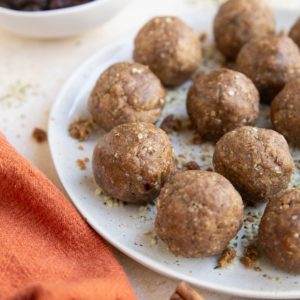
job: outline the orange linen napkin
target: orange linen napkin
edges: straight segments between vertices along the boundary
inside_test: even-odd
[[[4,137],[0,133],[0,299],[29,300],[48,300],[52,299],[67,300],[126,300],[137,299],[121,267],[101,238],[87,225],[67,199],[46,177],[23,158],[9,145]]]

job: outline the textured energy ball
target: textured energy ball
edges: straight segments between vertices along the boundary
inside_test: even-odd
[[[216,172],[220,173],[228,179],[242,195],[243,200],[254,203],[269,199],[274,195],[287,187],[294,168],[294,163],[289,150],[288,144],[282,135],[272,130],[258,128],[246,126],[227,133],[220,139],[216,145],[213,161]]]
[[[300,46],[300,18],[298,18],[298,19],[294,25],[291,29],[289,35],[292,39],[298,46],[299,48]]]
[[[225,133],[231,130],[244,125],[252,125],[257,118],[259,113],[259,94],[253,83],[243,74],[227,69],[219,69],[206,75],[199,76],[194,82],[188,94],[187,105],[188,113],[198,132],[205,138],[215,140],[219,138]]]
[[[243,45],[255,37],[260,37],[274,34],[275,30],[275,19],[271,10],[265,3],[263,0],[230,0],[221,5],[217,15],[214,21],[214,33],[217,47],[223,54],[227,58],[231,60],[235,59]]]
[[[247,43],[241,50],[237,58],[237,70],[248,76],[254,83],[260,92],[263,101],[270,102],[274,97],[284,86],[288,82],[299,75],[300,71],[300,53],[296,44],[288,37],[280,34],[279,36],[275,36],[259,38],[254,39]]]
[[[121,124],[136,122],[146,122],[153,123],[158,120],[165,103],[165,91],[160,81],[152,72],[148,67],[137,63],[128,63],[124,62],[115,64],[108,68],[99,78],[90,96],[88,104],[88,108],[95,122],[101,127],[108,131]]]
[[[183,21],[176,17],[156,17],[145,24],[143,28],[140,30],[135,39],[134,60],[138,62],[149,66],[152,71],[160,78],[164,85],[177,85],[182,83],[188,79],[194,72],[197,68],[201,61],[201,47],[200,42],[197,36],[190,27],[187,26]]]
[[[163,188],[157,200],[157,215],[155,225],[155,229],[157,234],[168,246],[175,255],[187,257],[202,257],[220,254],[227,246],[229,242],[237,233],[241,226],[243,218],[243,203],[241,197],[228,180],[222,176],[216,173],[203,171],[185,171],[174,175],[171,179]]]
[[[273,125],[276,131],[280,132],[288,141],[297,146],[300,146],[300,77],[286,84],[283,90],[276,96],[272,102],[271,107],[271,117]]]
[[[268,204],[261,221],[259,231],[259,245],[262,251],[271,261],[275,265],[289,272],[300,274],[300,189],[292,189],[290,190],[286,190],[276,195]]]
[[[174,172],[175,166],[172,147],[166,133],[160,129],[149,123],[130,123],[120,125],[116,127],[108,133],[101,137],[93,153],[93,171],[96,183],[108,194],[120,200],[131,203],[143,204],[153,200],[159,193],[161,188]]]

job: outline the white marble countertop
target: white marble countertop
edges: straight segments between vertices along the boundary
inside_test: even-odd
[[[58,92],[67,78],[83,61],[96,51],[130,30],[137,30],[146,20],[155,15],[184,13],[193,10],[199,9],[208,4],[216,4],[221,1],[213,0],[154,0],[150,1],[136,0],[116,17],[101,27],[82,36],[61,40],[33,40],[22,38],[0,31],[0,130],[5,133],[10,142],[15,146],[18,151],[30,160],[60,188],[62,188],[52,162],[47,143],[37,144],[31,137],[32,130],[36,127],[47,129],[48,114]],[[176,285],[175,281],[150,271],[114,249],[114,251],[126,271],[139,299],[144,300],[165,300],[169,298]],[[299,9],[300,16],[300,0],[269,0],[271,5],[292,9]],[[202,291],[203,295],[210,300],[233,300],[238,298],[215,294],[210,292]]]

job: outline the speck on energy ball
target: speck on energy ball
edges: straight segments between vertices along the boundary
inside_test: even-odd
[[[100,138],[94,150],[92,163],[95,180],[98,185],[107,193],[113,197],[129,203],[143,204],[151,201],[157,196],[165,182],[171,177],[175,169],[175,161],[171,144],[166,133],[162,130],[149,123],[129,123],[118,126]]]
[[[157,234],[168,246],[175,255],[187,257],[201,257],[210,256],[222,253],[227,246],[229,242],[236,234],[241,226],[243,218],[243,203],[241,197],[228,180],[222,176],[216,173],[204,171],[186,171],[175,174],[167,184],[162,189],[157,200],[157,215],[155,223],[155,229]]]
[[[223,53],[225,57],[231,60],[235,59],[243,45],[255,37],[260,37],[274,34],[275,30],[275,19],[271,10],[263,0],[230,0],[221,5],[214,21],[214,32],[217,48]]]
[[[149,66],[152,71],[159,77],[164,85],[179,85],[185,81],[194,73],[201,61],[201,47],[200,42],[197,36],[190,27],[177,17],[156,17],[144,25],[137,35],[135,39],[134,60],[138,62]]]
[[[252,125],[258,117],[259,111],[259,94],[252,81],[242,74],[228,69],[223,68],[214,71],[206,75],[200,75],[194,82],[188,93],[187,106],[187,110],[190,117],[200,135],[205,138],[211,140],[216,140],[230,130],[246,125]]]
[[[273,125],[276,131],[280,132],[288,141],[297,146],[300,146],[300,79],[298,78],[286,84],[283,90],[276,96],[272,102],[271,107],[271,117]]]
[[[165,91],[160,81],[152,72],[148,67],[137,63],[130,63],[124,62],[115,64],[108,68],[99,78],[92,92],[88,102],[88,108],[95,122],[101,127],[108,131],[120,124],[135,122],[146,122],[153,123],[157,121],[165,104]]]
[[[213,161],[216,171],[226,177],[235,187],[240,193],[245,201],[254,203],[270,199],[274,195],[282,190],[287,188],[294,168],[294,163],[289,150],[288,144],[282,135],[272,130],[245,126],[227,133],[217,142],[214,154]]]
[[[289,272],[300,274],[300,189],[291,189],[283,191],[275,196],[268,204],[261,221],[259,231],[259,246],[262,251],[271,261],[275,265]]]
[[[300,74],[300,53],[296,44],[288,37],[284,35],[279,35],[252,39],[242,48],[237,58],[237,70],[243,73],[252,80],[260,92],[262,101],[270,102],[274,97],[284,86],[288,82]]]

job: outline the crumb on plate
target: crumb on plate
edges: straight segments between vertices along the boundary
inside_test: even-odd
[[[94,126],[93,121],[90,119],[83,119],[79,117],[78,117],[71,123],[70,124],[68,130],[71,137],[80,141],[86,141],[89,137],[93,130]]]
[[[76,161],[77,165],[78,166],[80,170],[86,170],[86,165],[89,161],[89,158],[85,157],[84,159],[79,159]]]
[[[160,128],[166,132],[166,133],[170,133],[173,131],[178,131],[182,130],[183,126],[182,125],[182,121],[173,117],[175,116],[173,114],[169,114],[171,115],[166,116],[162,122]]]
[[[240,258],[240,262],[247,268],[251,268],[254,267],[255,262],[257,261],[259,257],[259,253],[257,248],[256,245],[252,244],[248,245],[250,246],[245,247],[243,254],[244,255]]]
[[[190,161],[186,163],[185,163],[184,167],[188,170],[199,170],[201,169],[199,165],[196,161]]]
[[[226,248],[218,259],[218,267],[221,268],[227,267],[227,266],[231,264],[236,256],[236,251],[234,249],[228,248],[227,249]]]
[[[47,134],[45,130],[38,128],[34,128],[33,132],[32,133],[33,138],[39,143],[43,143],[43,142],[47,141]]]

